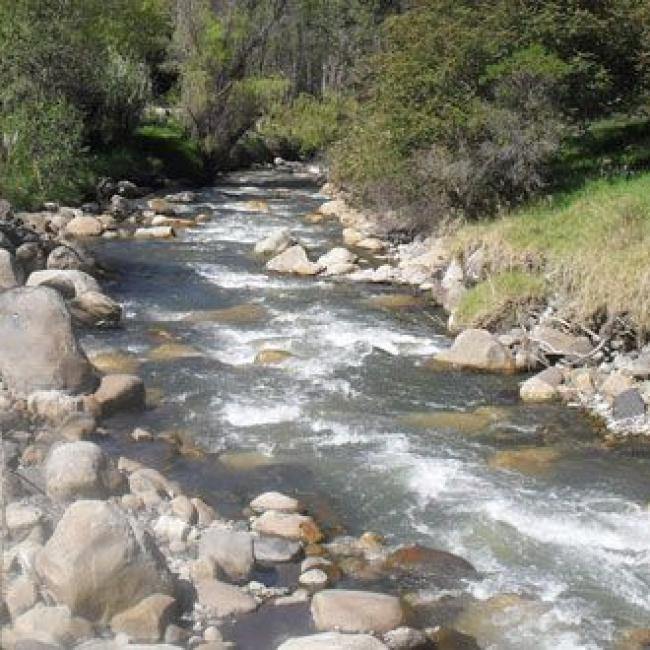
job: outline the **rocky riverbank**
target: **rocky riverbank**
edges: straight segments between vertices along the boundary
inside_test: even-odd
[[[479,575],[468,562],[449,553],[416,545],[395,547],[386,544],[380,534],[327,538],[320,524],[294,496],[270,491],[243,505],[241,519],[221,518],[210,494],[190,493],[158,471],[126,456],[111,457],[106,418],[127,411],[136,416],[147,407],[145,382],[136,374],[104,374],[88,359],[77,338],[81,328],[118,327],[123,309],[101,290],[100,282],[106,273],[80,243],[88,237],[163,237],[170,237],[176,227],[196,227],[212,217],[183,210],[188,194],[146,199],[124,196],[138,190],[124,183],[104,207],[90,206],[80,210],[50,205],[37,214],[17,214],[4,202],[0,222],[2,265],[0,303],[0,417],[2,424],[2,602],[0,606],[2,648],[81,648],[88,650],[155,647],[220,649],[233,646],[225,629],[234,620],[250,626],[297,611],[309,622],[279,646],[284,650],[339,649],[478,648],[473,638],[440,624],[444,601],[421,599],[413,585],[422,580],[448,594]],[[356,261],[335,252],[319,263],[334,273]],[[147,430],[135,427],[130,437],[141,442],[154,438]],[[312,270],[298,250],[295,260]]]
[[[391,233],[391,215],[377,216],[355,209],[329,184],[321,191],[332,198],[315,213],[304,217],[310,224],[336,218],[341,224],[342,246],[313,261],[288,231],[277,233],[256,245],[256,253],[273,256],[266,266],[271,271],[307,275],[336,276],[341,280],[401,286],[425,296],[448,313],[448,330],[458,336],[450,349],[437,355],[435,363],[478,371],[520,373],[525,376],[521,383],[520,398],[529,402],[560,401],[585,410],[603,423],[605,443],[614,445],[633,440],[645,440],[650,434],[650,345],[640,346],[623,321],[611,319],[597,332],[561,318],[552,300],[532,305],[518,316],[516,327],[506,319],[489,329],[464,329],[458,323],[457,311],[463,295],[480,282],[490,282],[490,272],[481,248],[458,254],[448,236],[418,238],[407,243],[396,243]]]

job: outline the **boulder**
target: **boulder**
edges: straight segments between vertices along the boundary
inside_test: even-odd
[[[15,502],[7,503],[4,509],[4,522],[12,540],[21,539],[25,537],[37,526],[43,522],[45,518],[42,510],[37,506],[16,501]]]
[[[172,238],[176,236],[174,228],[168,225],[162,226],[155,226],[144,228],[138,228],[135,230],[134,237],[140,239],[163,239]]]
[[[322,534],[314,521],[311,517],[295,513],[285,513],[273,511],[267,511],[254,521],[252,529],[260,534],[281,537],[288,539],[305,541],[309,543],[316,543],[322,540]]]
[[[515,371],[515,360],[509,349],[502,345],[496,337],[486,330],[474,329],[468,329],[461,333],[450,348],[441,352],[435,357],[436,361],[446,364],[466,368],[496,372],[502,372],[511,373]]]
[[[73,503],[66,509],[53,534],[36,559],[35,568],[40,579],[57,602],[68,606],[73,614],[84,616],[92,621],[108,622],[114,615],[135,605],[148,596],[156,594],[171,595],[173,588],[173,580],[162,556],[149,535],[128,518],[117,505],[102,501],[81,500]]]
[[[57,426],[70,417],[83,412],[92,406],[89,402],[87,397],[83,396],[72,396],[65,392],[52,390],[48,391],[37,391],[30,394],[27,399],[28,412],[38,418],[43,419]]]
[[[276,537],[261,536],[254,538],[254,556],[256,561],[267,564],[292,562],[302,553],[302,545],[298,542]]]
[[[177,486],[156,470],[149,468],[137,468],[129,474],[129,487],[131,492],[137,495],[141,495],[153,492],[166,497],[173,498],[177,496],[180,491]]]
[[[95,418],[91,415],[87,413],[74,413],[69,416],[59,425],[55,431],[55,436],[69,442],[73,442],[87,439],[95,433],[97,425]]]
[[[109,297],[102,293],[93,291],[87,291],[72,300],[69,304],[70,313],[77,322],[86,326],[113,325],[118,324],[122,316],[122,309],[120,305]]]
[[[398,598],[393,596],[378,593],[348,590],[325,590],[316,594],[312,601],[311,612],[317,631],[337,631],[353,633],[365,632],[384,633],[399,627],[404,621],[404,612]]]
[[[555,367],[550,367],[523,382],[520,388],[520,396],[523,401],[532,402],[539,402],[548,401],[554,399],[558,396],[558,388],[562,383],[564,379],[562,372]]]
[[[24,275],[21,268],[16,262],[14,255],[4,248],[0,248],[0,290],[9,289],[21,285],[24,279]]]
[[[15,621],[20,616],[34,607],[39,599],[38,591],[32,579],[26,576],[22,575],[13,580],[6,589],[5,600],[11,619]]]
[[[635,386],[635,382],[633,378],[621,372],[617,371],[608,375],[604,381],[599,385],[599,392],[607,398],[611,400],[615,399],[618,395],[634,388]]]
[[[305,249],[299,245],[294,245],[286,250],[282,253],[272,258],[266,265],[267,270],[280,273],[290,273],[300,275],[315,275],[322,269],[319,265],[309,261]]]
[[[580,337],[565,333],[551,327],[542,325],[538,325],[532,331],[530,336],[531,340],[537,343],[545,354],[552,357],[581,357],[589,354],[593,348],[588,338],[584,336]]]
[[[59,644],[64,647],[70,648],[92,636],[92,627],[88,621],[72,615],[70,609],[64,606],[49,607],[39,604],[16,619],[14,623],[14,632],[17,640],[28,640],[43,643]]]
[[[176,207],[169,200],[162,198],[154,198],[147,201],[148,208],[157,214],[168,216],[176,216]]]
[[[92,216],[77,216],[67,223],[65,227],[65,232],[72,237],[86,238],[84,237],[96,237],[101,235],[103,231],[103,227],[100,221],[96,218]]]
[[[286,250],[295,243],[295,239],[291,234],[287,228],[281,229],[275,231],[265,238],[260,241],[255,245],[254,252],[260,255],[278,255]]]
[[[329,577],[327,573],[321,569],[317,568],[313,568],[301,573],[298,580],[299,584],[311,592],[321,589],[323,589],[329,584]]]
[[[68,500],[80,498],[105,498],[117,492],[123,484],[122,476],[115,467],[112,461],[97,444],[87,441],[63,443],[52,448],[45,465],[45,478],[47,495],[54,500]]]
[[[356,246],[360,242],[364,240],[364,236],[361,232],[356,229],[352,227],[348,227],[343,229],[342,234],[343,242],[348,246]]]
[[[345,265],[346,267],[354,265],[358,258],[357,255],[345,248],[341,247],[335,247],[323,255],[318,259],[317,264],[329,272],[334,268],[338,268],[342,265]]]
[[[156,643],[163,639],[166,627],[173,621],[177,608],[175,598],[165,594],[155,594],[145,598],[132,607],[114,616],[111,620],[111,628],[114,634],[126,634],[133,642]]]
[[[253,499],[250,504],[250,508],[257,513],[262,513],[271,510],[288,513],[301,512],[302,506],[298,500],[294,498],[278,492],[266,492]]]
[[[232,581],[241,581],[248,578],[252,570],[254,562],[253,549],[253,537],[248,531],[241,531],[218,527],[210,527],[203,532],[199,545],[199,557],[212,559]]]
[[[91,392],[97,384],[97,378],[90,363],[79,347],[73,333],[70,316],[61,297],[54,290],[42,287],[11,289],[0,294],[0,372],[8,389],[20,394],[26,394],[42,390],[60,390],[74,393]]]
[[[223,618],[250,613],[257,609],[257,603],[253,597],[238,587],[213,579],[205,579],[198,582],[196,587],[199,603],[209,611],[214,616],[218,618]]]
[[[373,636],[362,634],[343,634],[336,632],[331,632],[290,639],[281,645],[277,650],[387,650],[386,646]]]
[[[184,521],[176,516],[162,515],[156,521],[153,527],[153,530],[157,538],[169,544],[176,542],[185,542],[190,532],[190,526]]]
[[[650,378],[650,352],[643,352],[637,357],[632,359],[623,357],[617,364],[624,372],[637,379],[646,379]]]
[[[76,270],[43,270],[31,273],[27,281],[27,286],[36,286],[45,285],[57,289],[59,285],[65,287],[71,284],[74,288],[77,297],[88,291],[101,293],[101,288],[95,279],[85,272]]]
[[[46,267],[49,270],[83,270],[86,265],[75,249],[69,246],[60,245],[51,251],[47,258]]]
[[[31,241],[20,244],[16,249],[15,254],[17,262],[24,271],[27,276],[34,271],[44,269],[46,264],[46,259],[45,254],[41,246],[37,242]]]
[[[141,378],[136,375],[122,374],[104,375],[99,387],[93,396],[103,415],[110,415],[120,411],[144,409],[146,400],[145,387]]]
[[[356,247],[367,250],[371,252],[378,253],[383,252],[387,247],[386,242],[374,237],[367,237],[360,240],[356,242]]]

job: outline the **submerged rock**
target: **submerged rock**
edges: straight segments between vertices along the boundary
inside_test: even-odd
[[[179,343],[165,343],[155,348],[149,352],[148,357],[151,361],[158,362],[172,361],[178,359],[198,357],[203,356],[200,351],[191,346]]]
[[[558,461],[562,456],[561,452],[557,449],[546,447],[529,447],[529,448],[499,451],[490,459],[488,464],[493,468],[509,470],[514,470],[529,475],[536,476],[544,474],[550,471],[552,463]]]
[[[496,337],[486,330],[474,329],[468,329],[461,333],[450,348],[437,354],[435,358],[437,362],[464,368],[498,372],[512,373],[516,371],[515,360],[509,349],[502,345]]]
[[[8,389],[21,394],[28,394],[35,391],[48,390],[69,391],[74,394],[93,391],[98,381],[93,368],[79,346],[73,332],[70,316],[61,297],[51,289],[40,287],[7,290],[0,295],[0,372]]]
[[[144,383],[138,375],[116,374],[104,376],[101,380],[100,386],[93,396],[103,415],[110,415],[117,412],[127,410],[139,410],[144,408],[146,397]]]
[[[186,316],[183,320],[191,323],[212,322],[235,323],[247,324],[259,322],[268,316],[268,310],[261,305],[257,304],[243,304],[221,309],[197,311]]]
[[[173,580],[163,558],[150,536],[136,525],[115,505],[102,501],[82,500],[74,503],[66,509],[52,536],[36,559],[37,574],[57,602],[68,606],[73,614],[84,616],[90,620],[107,622],[116,614],[135,605],[145,597],[155,594],[172,595]]]
[[[417,413],[412,413],[404,417],[404,422],[413,427],[428,429],[447,429],[470,435],[481,433],[488,430],[494,425],[507,419],[509,414],[507,409],[497,407],[483,406],[471,411],[440,411]]]
[[[361,632],[385,633],[398,627],[404,622],[405,615],[398,598],[393,596],[378,593],[347,590],[325,590],[316,594],[312,601],[311,611],[317,631],[337,631],[354,633]]]
[[[102,352],[89,356],[93,365],[102,372],[108,374],[135,374],[140,366],[140,362],[134,355],[115,350],[115,351]]]
[[[265,349],[258,352],[255,357],[254,363],[258,365],[272,365],[279,364],[293,357],[291,353],[287,351],[278,349]]]

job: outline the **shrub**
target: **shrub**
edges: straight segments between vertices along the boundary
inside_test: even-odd
[[[329,94],[322,98],[302,94],[289,102],[277,102],[258,124],[257,129],[271,151],[288,158],[301,157],[309,157],[324,150],[341,137],[343,127],[354,111],[354,104],[352,100],[337,94]]]
[[[37,207],[45,200],[73,201],[79,198],[84,184],[83,167],[85,156],[82,146],[83,123],[80,114],[65,100],[52,101],[32,99],[23,103],[10,113],[0,116],[0,130],[3,139],[0,148],[0,195],[5,196],[18,205]]]

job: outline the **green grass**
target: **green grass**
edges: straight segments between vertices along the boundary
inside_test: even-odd
[[[519,324],[520,316],[524,316],[529,309],[543,301],[547,292],[546,281],[541,274],[513,270],[504,272],[490,277],[477,285],[464,294],[455,313],[455,325],[461,328],[475,327],[492,329],[512,327]]]
[[[91,173],[97,176],[108,176],[114,178],[128,178],[146,185],[157,177],[164,177],[192,184],[196,184],[206,181],[206,172],[197,143],[190,139],[181,127],[170,122],[165,124],[153,123],[143,125],[125,142],[117,146],[94,152],[91,163]]]
[[[489,268],[494,274],[509,271],[525,271],[544,272],[550,291],[564,297],[566,315],[584,321],[604,310],[614,313],[627,314],[640,332],[650,332],[650,172],[644,172],[631,177],[586,182],[580,191],[561,194],[548,201],[524,208],[492,221],[463,227],[455,235],[456,251],[468,251],[480,246],[485,248]]]

